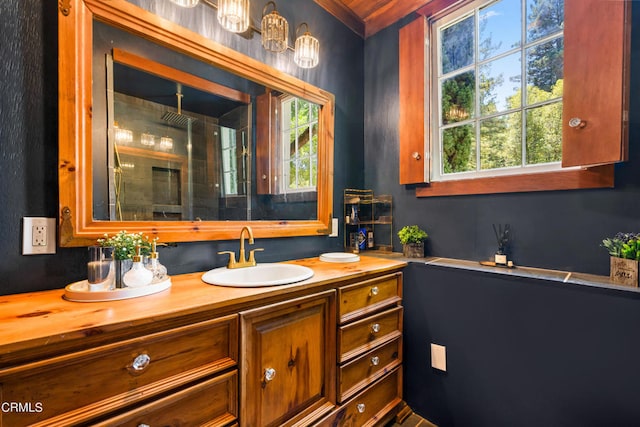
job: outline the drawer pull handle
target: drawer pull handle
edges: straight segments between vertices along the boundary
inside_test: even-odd
[[[364,413],[366,408],[364,403],[358,403],[356,407],[358,412],[360,413]]]
[[[381,331],[381,327],[379,323],[374,323],[371,327],[371,331],[374,335],[375,334]]]
[[[379,357],[377,356],[373,356],[371,359],[371,365],[374,366],[378,366],[380,361]]]
[[[142,423],[137,426],[138,427],[150,427],[148,424]]]
[[[379,288],[377,286],[373,286],[370,291],[370,296],[377,296],[379,293]]]
[[[151,359],[149,355],[145,353],[141,353],[143,354],[138,355],[133,361],[131,366],[134,371],[139,372],[143,371],[144,370],[149,366]]]
[[[272,368],[266,368],[264,374],[265,383],[273,380],[276,374],[276,370]]]

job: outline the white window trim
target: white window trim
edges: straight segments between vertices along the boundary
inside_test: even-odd
[[[281,135],[280,138],[281,142],[279,149],[281,154],[282,178],[278,180],[281,194],[303,193],[308,192],[317,191],[317,175],[318,153],[316,152],[310,156],[311,161],[315,161],[316,175],[316,180],[315,185],[304,187],[290,188],[288,184],[289,182],[288,176],[289,166],[289,162],[291,158],[287,152],[289,146],[288,142],[289,132],[293,129],[285,125],[286,118],[288,115],[285,110],[290,111],[289,104],[300,98],[297,98],[289,95],[285,95],[281,97],[280,109],[281,107],[280,122]],[[311,121],[305,125],[311,127],[314,123],[318,124],[319,118],[314,121]],[[295,130],[299,129],[302,126],[297,126]],[[309,144],[311,144],[311,134],[310,136]],[[310,103],[309,101],[302,99],[304,101]]]
[[[431,58],[431,67],[430,74],[434,77],[431,82],[431,97],[427,100],[431,105],[426,111],[431,111],[430,122],[430,134],[426,136],[431,139],[431,144],[425,145],[431,147],[431,152],[427,158],[431,162],[430,169],[430,181],[435,182],[453,181],[508,176],[533,174],[537,173],[576,170],[581,168],[577,167],[562,168],[561,161],[541,164],[514,166],[496,169],[471,171],[443,174],[442,153],[443,149],[440,136],[442,129],[466,123],[480,124],[479,110],[478,83],[478,69],[483,64],[509,55],[518,52],[522,52],[521,61],[522,94],[523,100],[520,108],[501,111],[480,118],[484,119],[516,112],[522,112],[522,158],[526,159],[526,110],[558,102],[558,98],[527,105],[525,101],[527,95],[526,74],[526,50],[533,45],[539,45],[559,37],[563,32],[556,32],[538,39],[533,43],[526,43],[526,5],[526,1],[521,10],[521,45],[482,61],[478,60],[479,56],[478,49],[479,27],[477,10],[497,1],[493,0],[486,1],[475,0],[453,12],[434,20],[430,26],[430,39],[434,42],[427,45],[428,52],[427,56]],[[475,106],[476,115],[468,120],[450,125],[441,126],[442,121],[440,105],[442,97],[440,80],[448,77],[460,74],[463,70],[473,70],[476,75]],[[442,27],[450,26],[469,17],[474,15],[474,51],[474,61],[471,65],[440,76],[441,43],[439,32]],[[480,131],[479,126],[475,126],[476,164],[480,165],[479,135]]]

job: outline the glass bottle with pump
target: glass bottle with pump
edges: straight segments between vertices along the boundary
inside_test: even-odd
[[[155,283],[163,281],[167,276],[167,271],[166,267],[159,262],[159,255],[156,250],[156,242],[155,239],[152,243],[152,250],[149,257],[149,260],[146,266],[147,270],[152,271],[153,277],[152,282]]]

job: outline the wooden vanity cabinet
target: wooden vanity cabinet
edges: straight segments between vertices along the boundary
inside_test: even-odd
[[[148,425],[241,427],[288,426],[382,426],[394,416],[402,400],[402,274],[403,262],[363,256],[358,264],[343,265],[321,262],[317,258],[295,261],[314,268],[313,278],[288,287],[229,288],[204,285],[198,272],[172,277],[172,289],[144,298],[108,302],[74,303],[63,299],[61,290],[1,296],[0,359],[0,398],[4,406],[0,414],[0,426],[137,426]],[[6,410],[6,403],[20,405],[17,410]]]
[[[225,426],[237,420],[237,400],[238,376],[237,369],[227,373],[219,375],[177,392],[116,416],[110,417],[106,421],[92,423],[92,427],[103,427],[122,426],[131,427],[167,425],[170,420],[172,426]]]
[[[241,370],[240,389],[241,425],[254,427],[289,425],[307,426],[314,420],[333,409],[335,401],[335,316],[335,290],[266,306],[240,313],[241,333]]]
[[[189,402],[192,407],[197,404],[183,396],[190,393],[183,388],[197,384],[196,389],[216,390],[209,400],[200,405],[198,417],[207,421],[218,419],[230,421],[237,417],[237,373],[238,331],[237,314],[159,332],[137,336],[135,327],[130,330],[130,338],[88,349],[69,353],[5,369],[0,369],[0,392],[3,402],[16,402],[33,406],[29,410],[3,411],[0,415],[0,425],[14,427],[28,425],[65,426],[93,423],[116,412],[143,405],[151,399],[165,395],[165,401]],[[105,425],[119,425],[109,420]],[[222,372],[227,372],[226,376],[217,378]],[[214,397],[223,401],[214,403]]]
[[[339,312],[337,330],[337,379],[338,389],[337,400],[338,406],[327,416],[317,423],[317,426],[329,426],[354,427],[382,425],[392,419],[402,400],[402,305],[402,273],[398,272],[338,288]]]

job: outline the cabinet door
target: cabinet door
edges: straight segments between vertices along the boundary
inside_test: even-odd
[[[625,161],[628,155],[629,50],[630,46],[630,15],[631,1],[565,0],[564,80],[562,152],[562,167],[595,165]],[[572,127],[570,120],[579,119]]]
[[[336,327],[335,290],[275,304],[241,313],[241,351],[240,426],[262,426],[291,425],[297,423],[308,425],[307,421],[318,417],[333,409],[335,402],[335,367],[336,363],[335,332]]]

